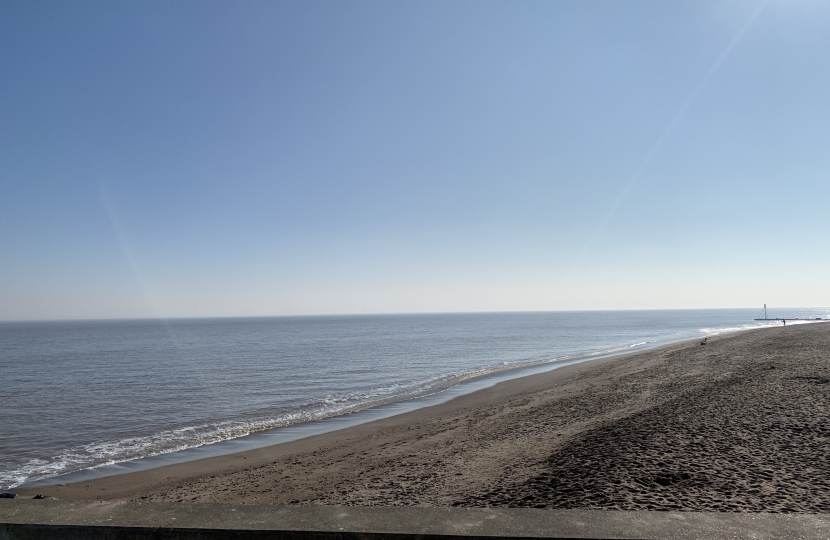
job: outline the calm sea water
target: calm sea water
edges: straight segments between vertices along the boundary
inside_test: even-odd
[[[730,330],[755,327],[758,310],[684,310],[676,311],[582,312],[405,315],[171,320],[0,323],[0,489],[55,475],[206,445],[263,431],[435,393],[472,379],[534,365],[550,365],[619,351],[623,352]],[[830,309],[789,309],[770,312],[770,316],[830,317]]]

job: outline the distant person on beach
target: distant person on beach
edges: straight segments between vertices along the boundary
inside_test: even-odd
[[[786,319],[783,319],[783,326],[786,326]]]

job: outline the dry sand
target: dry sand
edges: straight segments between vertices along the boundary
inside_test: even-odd
[[[778,512],[830,512],[830,323],[758,330],[711,338],[706,346],[690,341],[649,351],[585,363],[506,382],[443,404],[368,424],[273,447],[76,484],[17,490],[24,496],[40,493],[66,500],[122,500],[276,504],[470,506]]]

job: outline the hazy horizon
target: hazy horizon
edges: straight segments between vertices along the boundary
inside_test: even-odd
[[[634,2],[220,2],[7,2],[0,4],[0,68],[5,75],[0,92],[0,321],[373,314],[748,308],[830,306],[830,181],[830,110],[829,3],[739,0],[672,3],[645,0]]]
[[[616,309],[552,310],[500,311],[455,311],[433,312],[426,311],[416,312],[336,313],[316,313],[289,315],[278,315],[194,316],[164,317],[146,316],[142,314],[136,317],[87,318],[57,319],[16,319],[0,320],[0,323],[75,322],[138,321],[164,321],[224,319],[264,319],[293,318],[362,317],[444,315],[499,315],[589,313],[611,313],[615,312],[626,313],[641,312],[704,311],[735,311],[739,310],[756,311],[761,315],[764,308],[744,307],[702,308]],[[782,318],[781,311],[788,320],[803,320],[810,321],[814,319],[807,313],[793,313],[794,310],[815,310],[830,309],[825,306],[779,306],[767,308],[769,319]]]

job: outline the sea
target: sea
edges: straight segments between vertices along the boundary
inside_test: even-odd
[[[153,467],[279,443],[428,406],[509,379],[603,356],[646,349],[673,342],[780,323],[755,321],[758,309],[619,311],[322,316],[296,317],[24,322],[0,322],[0,490],[27,484],[68,482]],[[769,317],[829,318],[830,309],[794,308],[769,311]]]

